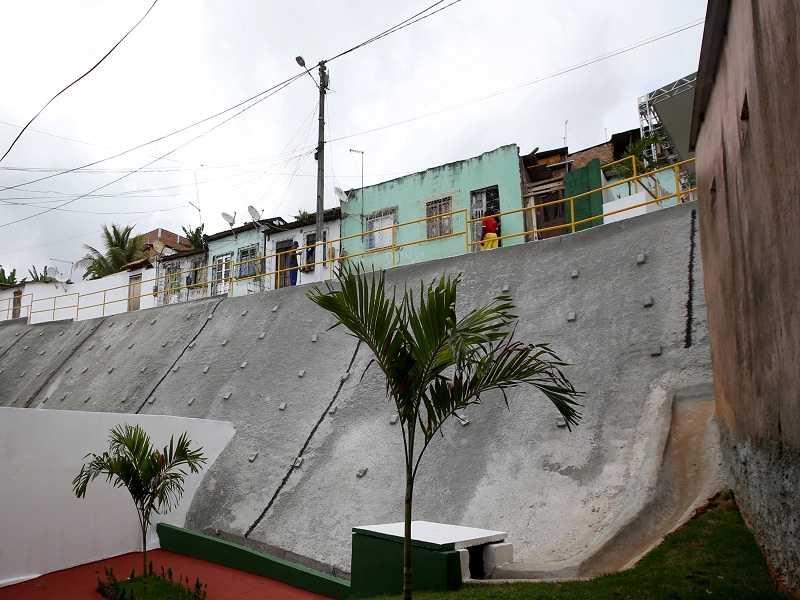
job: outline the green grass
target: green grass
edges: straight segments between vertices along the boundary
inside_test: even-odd
[[[752,534],[744,524],[730,492],[725,492],[712,501],[706,509],[683,527],[665,538],[664,542],[643,559],[632,569],[584,581],[549,583],[478,584],[465,586],[455,592],[415,592],[414,597],[420,600],[518,599],[523,600],[554,599],[594,599],[598,598],[647,600],[723,598],[727,600],[748,599],[782,599],[787,597],[777,591],[771,580],[765,560]]]

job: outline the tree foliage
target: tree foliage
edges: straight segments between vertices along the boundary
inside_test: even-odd
[[[13,269],[7,274],[2,266],[0,266],[0,284],[16,285],[20,284],[25,283],[26,279],[24,278],[20,281],[16,281],[16,269]]]
[[[143,236],[132,236],[133,226],[122,227],[112,223],[110,230],[107,225],[103,225],[102,232],[104,252],[84,244],[84,248],[88,251],[85,257],[78,261],[76,265],[87,270],[82,278],[92,280],[101,278],[121,271],[123,266],[145,257],[146,245]]]
[[[55,281],[54,278],[46,274],[47,266],[43,267],[42,271],[38,272],[36,267],[32,264],[32,268],[28,270],[32,282],[39,282],[50,283]]]
[[[395,403],[402,427],[406,470],[404,563],[404,598],[411,598],[411,516],[414,480],[425,450],[449,417],[470,405],[480,403],[483,394],[499,389],[507,406],[506,390],[526,383],[541,391],[555,406],[570,428],[579,421],[576,398],[580,395],[560,370],[565,364],[547,344],[528,344],[514,340],[515,308],[509,296],[499,296],[487,305],[471,311],[459,320],[456,314],[457,289],[460,278],[443,277],[426,286],[421,283],[418,295],[407,289],[397,303],[397,290],[387,295],[384,272],[367,276],[360,268],[344,265],[337,277],[338,285],[326,282],[326,291],[315,288],[307,294],[310,299],[336,316],[334,327],[344,325],[352,335],[366,344],[375,356],[369,365],[376,364],[385,376],[387,397]]]
[[[170,437],[169,445],[160,450],[154,448],[147,433],[138,425],[132,426],[125,424],[113,428],[109,434],[109,451],[101,454],[88,453],[85,458],[91,457],[90,462],[84,464],[72,483],[77,498],[85,497],[88,484],[100,475],[106,476],[106,480],[115,487],[127,489],[136,507],[142,536],[143,575],[146,583],[147,569],[147,551],[146,534],[153,513],[164,514],[176,507],[184,491],[183,486],[188,469],[191,473],[198,473],[206,461],[201,448],[192,449],[187,433],[183,433],[176,444]]]
[[[189,242],[189,245],[194,249],[205,249],[205,242],[203,232],[204,228],[204,224],[201,224],[200,226],[194,229],[182,227],[185,236]]]

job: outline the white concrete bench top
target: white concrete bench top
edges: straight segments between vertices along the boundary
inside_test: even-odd
[[[428,547],[441,550],[456,550],[479,545],[504,541],[507,536],[506,532],[488,530],[476,528],[422,521],[412,521],[412,541],[414,545]],[[386,524],[354,527],[352,532],[382,538],[402,541],[404,533],[404,522]]]

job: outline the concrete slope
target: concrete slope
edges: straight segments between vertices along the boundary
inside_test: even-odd
[[[80,339],[74,350],[33,399],[31,406],[54,409],[83,410],[137,413],[149,397],[160,379],[170,372],[171,367],[206,321],[206,316],[219,301],[212,299],[184,305],[177,305],[73,323],[73,331],[62,337]],[[35,331],[53,325],[33,325]]]
[[[549,343],[570,365],[564,372],[584,392],[581,426],[571,432],[560,426],[553,405],[526,387],[508,392],[509,410],[497,394],[466,411],[467,426],[453,420],[431,445],[418,474],[414,518],[508,531],[519,568],[534,574],[541,565],[562,564],[618,538],[657,494],[675,390],[711,378],[710,353],[692,205],[684,205],[561,238],[392,269],[387,273],[389,284],[417,286],[443,274],[461,275],[459,312],[479,307],[507,289],[519,308],[518,340]],[[367,350],[339,328],[327,332],[334,319],[309,301],[302,286],[229,299],[215,298],[86,322],[29,326],[15,322],[0,327],[1,403],[32,396],[29,406],[186,416],[231,421],[237,433],[203,480],[187,516],[188,527],[269,550],[275,548],[332,572],[345,573],[350,569],[350,530],[355,526],[402,520],[403,476],[402,439],[385,396],[385,385]],[[40,349],[68,359],[42,370],[45,385],[26,380]],[[24,342],[31,339],[50,340],[52,348]]]
[[[643,508],[657,487],[665,438],[670,422],[670,391],[711,377],[705,312],[688,313],[692,207],[684,207],[542,243],[394,269],[388,280],[401,286],[446,273],[463,273],[460,294],[463,311],[484,304],[507,286],[519,308],[518,339],[549,343],[573,366],[565,370],[578,388],[586,391],[581,426],[571,433],[559,426],[553,406],[527,388],[509,392],[510,410],[506,410],[500,397],[488,397],[467,412],[468,426],[453,421],[430,447],[417,481],[414,518],[509,531],[517,560],[534,572],[539,564],[567,561],[600,540],[612,538],[632,520],[631,507]],[[374,368],[358,379],[371,357],[361,349],[338,399],[336,413],[326,418],[308,448],[304,465],[293,473],[271,509],[249,538],[305,556],[321,557],[335,569],[348,570],[350,530],[353,526],[401,520],[403,489],[402,443],[398,426],[392,424],[380,374]],[[687,330],[694,334],[687,349]],[[367,467],[366,477],[355,475]]]

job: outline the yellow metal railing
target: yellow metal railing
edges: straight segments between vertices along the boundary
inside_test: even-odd
[[[470,252],[482,240],[470,238],[471,225],[480,222],[483,217],[469,218],[468,209],[459,209],[444,213],[396,224],[238,262],[230,260],[176,272],[162,273],[152,278],[133,281],[105,289],[83,293],[76,292],[54,297],[34,299],[32,293],[0,300],[0,320],[26,316],[29,322],[38,314],[50,313],[55,321],[56,314],[74,310],[76,320],[80,320],[82,311],[99,308],[100,316],[105,316],[110,307],[127,302],[126,308],[115,312],[125,312],[142,298],[163,294],[163,303],[168,305],[175,294],[180,301],[180,292],[187,289],[187,300],[191,291],[197,291],[199,298],[220,294],[234,295],[235,283],[261,278],[265,281],[275,278],[275,288],[283,287],[281,282],[290,271],[322,266],[328,268],[327,279],[333,278],[334,269],[340,262],[383,252],[391,253],[392,266],[396,265],[396,253],[405,247],[464,236],[466,253]],[[682,189],[680,178],[681,167],[691,163],[692,159],[652,171],[640,172],[635,156],[603,165],[603,169],[631,159],[634,176],[571,197],[503,212],[492,216],[496,218],[505,217],[528,211],[532,216],[533,229],[499,236],[497,240],[509,240],[524,236],[534,236],[557,230],[574,233],[577,226],[675,198],[679,204],[690,198],[697,188]],[[629,183],[633,183],[637,192],[639,184],[645,188],[653,199],[620,209],[575,221],[575,201]],[[346,255],[335,256],[335,246],[352,239],[374,236],[384,231],[390,231],[389,244]],[[398,243],[398,232],[404,228],[435,221],[448,224],[448,233]],[[535,211],[546,207],[569,203],[570,222],[542,228],[536,226]],[[676,192],[661,195],[662,188],[657,182],[655,175],[674,170]],[[291,265],[291,254],[296,253],[307,258],[309,249],[314,249],[315,262]],[[317,247],[326,247],[327,255],[316,261]],[[455,229],[456,216],[463,217],[464,229]],[[191,283],[180,285],[181,276],[192,274]],[[143,290],[148,282],[153,284],[152,291],[133,293],[136,288]],[[58,304],[68,297],[75,301],[71,304]],[[646,179],[655,182],[652,190],[645,184]],[[124,293],[113,294],[119,290],[128,290]],[[165,282],[163,289],[159,289],[159,283]],[[254,268],[241,268],[253,264]]]

